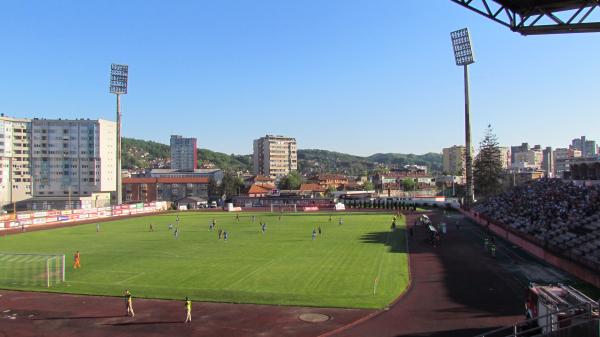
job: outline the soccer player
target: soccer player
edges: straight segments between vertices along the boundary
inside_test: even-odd
[[[343,223],[343,218],[340,217],[339,221],[339,225],[342,225]]]
[[[153,226],[150,222],[149,229],[149,231],[152,232],[154,231]]]
[[[266,231],[266,223],[263,223],[261,227],[262,229],[262,230],[263,235]]]
[[[173,228],[173,225],[171,224],[169,224],[168,229],[170,232]]]
[[[332,216],[330,214],[329,218],[329,222],[333,221],[332,220]]]
[[[126,315],[129,316],[134,317],[135,315],[132,304],[132,296],[130,291],[128,290],[127,289],[125,294],[126,308]]]
[[[81,268],[80,261],[80,252],[78,251],[77,250],[74,256],[74,263],[73,267],[74,269]]]
[[[321,235],[322,233],[322,231],[320,225],[318,227],[318,234]]]
[[[191,300],[187,297],[186,296],[185,302],[186,316],[185,323],[191,322],[191,304],[192,306]]]
[[[176,220],[176,222],[179,222],[179,215],[177,215]]]
[[[179,231],[179,230],[177,227],[174,232],[174,236],[177,240],[178,239]]]
[[[252,222],[254,223],[256,219],[256,217],[254,214],[252,217]]]
[[[225,230],[223,233],[224,241],[227,241],[228,239],[228,232]]]
[[[239,213],[236,213],[236,219],[239,223],[240,218],[239,217]]]
[[[219,229],[218,234],[218,238],[220,241],[223,232],[222,229]]]
[[[316,238],[316,231],[317,230],[313,229],[312,234],[312,240],[315,240]]]
[[[96,231],[99,232],[100,232],[100,226],[99,222],[96,226]]]

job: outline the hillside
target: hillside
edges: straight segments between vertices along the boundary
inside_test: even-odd
[[[433,153],[429,153],[422,155],[389,153],[383,154],[379,153],[367,157],[363,157],[336,152],[312,149],[298,150],[299,170],[304,173],[311,172],[335,172],[344,173],[350,175],[363,175],[367,172],[372,172],[381,164],[388,167],[399,167],[412,164],[427,166],[431,171],[442,171],[442,158],[441,154]]]
[[[364,175],[375,170],[378,166],[383,165],[390,167],[399,167],[409,164],[426,165],[433,171],[441,171],[442,154],[428,153],[423,155],[388,153],[380,153],[365,157],[324,150],[312,149],[299,149],[298,154],[299,171],[306,174],[312,173],[336,172],[351,175]],[[130,169],[160,167],[169,167],[170,150],[168,145],[155,142],[128,138],[123,138],[123,168]],[[197,154],[201,165],[209,162],[224,170],[245,171],[252,171],[252,155],[230,155],[205,149],[199,149]]]
[[[142,169],[158,167],[170,167],[170,149],[169,145],[148,141],[130,138],[122,138],[122,166],[126,169]],[[252,163],[250,155],[229,155],[205,149],[198,149],[198,156],[200,164],[204,164],[209,162],[220,168],[227,170],[251,170]]]

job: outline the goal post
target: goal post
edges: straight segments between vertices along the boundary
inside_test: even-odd
[[[295,204],[272,204],[270,205],[271,209],[271,213],[282,213],[286,212],[291,213],[296,213],[297,211],[297,204],[293,203]]]
[[[45,254],[0,252],[0,284],[10,287],[13,286],[32,286],[51,287],[65,281],[65,254]]]

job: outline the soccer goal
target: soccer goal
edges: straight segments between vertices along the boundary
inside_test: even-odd
[[[49,287],[53,286],[65,281],[65,254],[40,254],[18,253],[10,253],[0,252],[0,283],[9,286],[17,286],[21,285]]]
[[[275,213],[292,212],[297,212],[297,205],[295,204],[285,204],[281,205],[277,204],[271,204],[271,213]]]

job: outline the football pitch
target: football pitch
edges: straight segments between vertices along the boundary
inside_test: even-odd
[[[0,237],[0,252],[54,254],[66,254],[66,282],[48,288],[40,286],[22,285],[0,281],[0,287],[8,289],[36,290],[66,293],[120,296],[129,288],[135,297],[178,299],[188,296],[199,301],[360,308],[383,308],[395,299],[407,286],[409,280],[404,225],[404,217],[396,221],[400,228],[392,233],[390,229],[393,215],[377,213],[331,213],[316,213],[312,214],[286,213],[279,220],[279,214],[267,213],[240,213],[238,221],[235,214],[218,212],[192,213],[172,213],[100,223],[100,232],[96,232],[96,223]],[[81,269],[72,269],[72,256],[78,249],[81,254]],[[218,239],[218,229],[226,230],[229,234],[228,240]],[[320,226],[323,233],[312,240],[312,231]],[[179,228],[178,239],[168,227],[169,223]],[[260,221],[267,223],[265,234],[261,230]],[[209,225],[215,219],[217,227],[212,232]],[[151,223],[154,231],[149,230]]]

